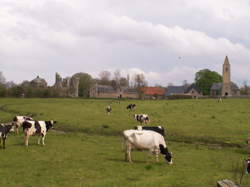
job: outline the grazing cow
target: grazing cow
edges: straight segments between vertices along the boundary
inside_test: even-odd
[[[137,104],[129,104],[126,108],[131,111],[134,109],[135,109],[136,105]]]
[[[7,138],[7,134],[11,131],[12,131],[14,124],[15,123],[9,123],[5,124],[0,124],[0,145],[2,140],[3,142],[3,149],[5,149],[5,142]]]
[[[249,174],[250,172],[250,155],[246,160],[246,174]]]
[[[145,123],[146,124],[150,122],[149,117],[147,114],[134,114],[134,119],[139,122],[141,123]]]
[[[165,129],[161,126],[136,126],[135,129],[140,130],[149,130],[154,131],[160,134],[165,137]]]
[[[22,125],[24,121],[28,120],[32,121],[33,119],[33,118],[26,116],[15,116],[13,119],[14,124],[15,122],[15,130],[18,135],[19,130],[18,130]]]
[[[172,155],[169,151],[167,147],[163,136],[156,132],[148,130],[134,130],[130,129],[132,130],[127,130],[123,131],[123,135],[125,142],[126,149],[125,152],[125,160],[131,162],[132,162],[131,157],[131,152],[132,148],[143,149],[141,150],[145,149],[150,151],[154,154],[156,155],[156,160],[158,163],[159,159],[159,153],[163,154],[165,158],[166,161],[170,164],[172,164]]]
[[[112,110],[111,106],[109,104],[106,108],[106,112],[109,116],[111,114]]]
[[[44,142],[47,131],[51,128],[53,128],[53,125],[57,122],[55,121],[28,121],[28,120],[23,123],[23,128],[25,139],[25,145],[28,146],[28,141],[30,136],[38,134],[36,135],[40,136],[38,138],[38,144],[40,144],[40,140],[42,136],[42,145],[45,145]]]
[[[221,103],[222,102],[222,98],[220,96],[217,101],[217,102]]]

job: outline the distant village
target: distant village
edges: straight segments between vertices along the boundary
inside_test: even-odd
[[[143,99],[159,99],[170,98],[168,99],[189,98],[214,97],[239,97],[243,95],[250,95],[250,89],[247,85],[240,89],[235,83],[231,81],[231,67],[227,56],[223,64],[222,81],[212,83],[208,93],[204,94],[204,89],[196,83],[190,83],[192,84],[185,83],[180,86],[170,85],[166,87],[157,86],[153,87],[147,86],[144,75],[136,75],[135,80],[135,84],[131,85],[129,75],[125,78],[120,76],[118,72],[114,72],[118,75],[113,80],[109,80],[109,72],[102,72],[101,79],[93,79],[88,73],[77,73],[70,77],[62,78],[59,73],[55,73],[55,84],[52,86],[48,86],[46,80],[38,76],[34,79],[30,81],[25,81],[21,84],[11,89],[6,89],[3,94],[0,88],[0,96],[32,97],[72,97],[101,98],[120,98]]]

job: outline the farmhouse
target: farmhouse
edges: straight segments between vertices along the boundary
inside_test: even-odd
[[[182,86],[168,86],[165,95],[165,96],[169,97],[167,96],[180,95],[185,95],[193,97],[191,98],[196,98],[202,96],[202,92],[201,92],[200,88],[199,88],[194,84],[190,84],[192,85]]]
[[[141,91],[143,94],[143,98],[146,99],[161,99],[163,98],[166,91],[166,89],[165,88],[157,87],[144,87],[140,89],[142,90]]]
[[[211,96],[236,96],[240,95],[240,91],[237,85],[231,81],[231,67],[227,55],[226,57],[223,66],[223,70],[222,74],[223,82],[221,83],[213,83],[210,93],[211,93]]]

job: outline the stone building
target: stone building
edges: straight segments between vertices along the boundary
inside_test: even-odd
[[[136,89],[135,88],[123,87],[125,88],[116,89],[109,85],[100,85],[96,83],[92,88],[91,86],[90,93],[90,97],[95,98],[119,98],[117,97],[124,98],[138,98],[139,96]]]
[[[38,76],[36,78],[31,81],[30,80],[30,84],[32,87],[39,88],[47,88],[47,81],[46,83],[45,79],[41,78]]]
[[[78,93],[79,82],[80,80],[77,76],[67,77],[63,79],[58,73],[56,73],[55,78],[55,83],[53,87],[59,92],[59,96],[64,97],[77,97],[79,96]]]
[[[220,83],[213,83],[212,87],[211,88],[211,96],[236,96],[240,95],[240,90],[236,84],[231,81],[231,66],[229,62],[227,55],[226,57],[223,66],[223,70],[222,75],[223,81]]]

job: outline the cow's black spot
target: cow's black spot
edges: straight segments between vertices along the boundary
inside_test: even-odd
[[[32,124],[26,121],[23,123],[23,130],[26,129],[31,128]]]
[[[14,122],[17,122],[18,120],[16,115],[13,119]]]
[[[41,133],[41,126],[38,121],[35,121],[35,125],[36,133]]]

